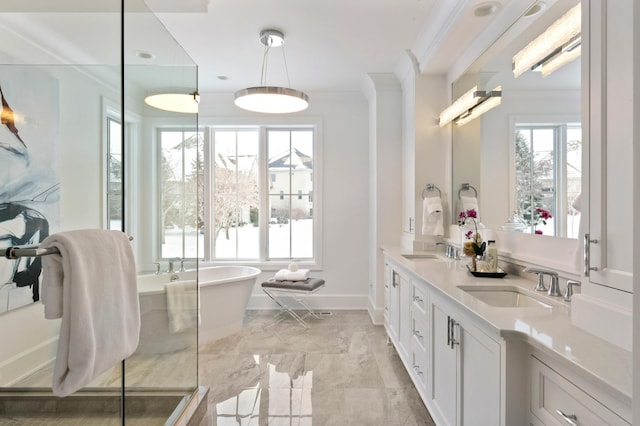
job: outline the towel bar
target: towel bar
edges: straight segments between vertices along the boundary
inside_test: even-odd
[[[468,183],[463,183],[462,182],[461,187],[458,192],[458,199],[461,199],[461,192],[470,190],[474,192],[474,197],[478,198],[477,197],[477,191],[473,186]]]
[[[4,254],[5,258],[10,259],[17,259],[23,257],[33,257],[42,256],[59,253],[59,250],[55,247],[44,249],[39,248],[39,246],[11,246],[6,248]],[[128,236],[129,240],[132,241],[134,237]]]
[[[440,190],[436,185],[432,184],[427,184],[425,188],[423,189],[422,194],[422,198],[425,199],[427,195],[426,192],[429,191],[437,191],[440,198],[442,195],[442,194]]]

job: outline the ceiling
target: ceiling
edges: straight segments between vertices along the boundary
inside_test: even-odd
[[[393,73],[408,56],[405,52],[411,52],[423,72],[445,73],[466,48],[488,28],[493,19],[506,11],[511,3],[519,3],[522,9],[531,1],[515,0],[486,1],[482,0],[274,0],[267,1],[249,0],[210,0],[204,11],[196,13],[157,13],[158,18],[198,66],[200,92],[232,92],[247,87],[260,85],[264,47],[259,41],[259,32],[266,28],[281,30],[285,36],[284,47],[272,47],[268,55],[266,85],[288,85],[284,62],[285,57],[291,87],[308,92],[325,92],[363,90],[367,73]],[[489,3],[497,5],[497,14],[477,18],[473,12],[477,6]]]
[[[309,93],[366,90],[367,73],[403,73],[415,66],[424,74],[461,74],[470,64],[469,58],[477,58],[534,0],[195,0],[125,0],[128,7],[125,17],[125,63],[135,65],[198,64],[198,90],[202,93],[232,93],[240,89],[260,84],[264,47],[259,41],[259,31],[269,28],[282,31],[285,36],[284,47],[272,47],[268,57],[266,84],[292,87]],[[34,46],[48,55],[37,58],[37,63],[108,64],[116,66],[120,63],[119,26],[118,0],[91,1],[81,0],[4,0],[0,7],[0,33],[4,39],[3,50],[26,63],[35,63]],[[147,91],[160,82],[145,75],[138,83]],[[495,5],[496,12],[487,16],[475,16],[476,9]],[[139,13],[147,7],[156,13]]]

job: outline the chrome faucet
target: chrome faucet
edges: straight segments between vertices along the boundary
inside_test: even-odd
[[[173,273],[175,272],[174,267],[174,262],[181,260],[176,258],[174,259],[170,259],[168,262],[168,273]]]
[[[565,293],[563,297],[563,300],[567,302],[571,302],[571,300],[573,293],[573,287],[576,286],[580,286],[581,284],[580,282],[571,280],[568,280],[566,289]]]
[[[537,284],[535,290],[538,291],[546,291],[549,296],[559,297],[563,296],[560,290],[559,283],[559,277],[557,272],[552,271],[543,269],[530,268],[526,268],[522,271],[525,272],[534,273],[538,275]],[[548,291],[544,284],[544,275],[550,275],[550,285]]]

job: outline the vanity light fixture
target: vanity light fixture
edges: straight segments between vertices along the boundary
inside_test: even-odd
[[[501,100],[502,90],[501,86],[498,86],[489,92],[485,92],[484,96],[477,105],[473,107],[452,121],[458,126],[462,126],[467,123],[480,116],[486,112],[501,104]]]
[[[544,62],[540,67],[540,71],[543,77],[545,77],[549,75],[563,66],[576,59],[581,56],[581,44],[580,40],[576,41],[578,42],[570,43],[570,45],[563,49],[563,51],[554,56],[550,59]]]
[[[561,66],[580,55],[579,52],[575,52],[575,47],[579,46],[580,42],[581,28],[581,4],[579,3],[552,24],[540,35],[532,41],[513,57],[513,73],[516,78],[528,70],[534,69],[552,60],[557,56],[572,55],[571,59],[565,61]],[[559,66],[549,71],[547,75],[551,72],[559,67]]]
[[[303,92],[288,87],[266,86],[266,66],[269,52],[271,47],[283,46],[284,42],[284,34],[278,30],[266,29],[260,32],[260,41],[265,47],[263,58],[260,86],[252,87],[240,90],[235,93],[235,105],[243,109],[250,111],[264,113],[289,113],[301,111],[307,108],[309,99],[308,95]],[[283,55],[288,85],[290,85],[288,72],[284,55],[284,46],[283,49]]]
[[[484,95],[484,91],[478,91],[478,87],[474,85],[474,87],[462,95],[441,113],[439,119],[439,126],[442,127],[449,123],[468,110],[477,104]]]
[[[183,93],[170,92],[168,93],[163,93],[147,96],[143,101],[150,106],[159,109],[172,112],[189,113],[194,114],[198,113],[198,109],[200,98],[199,92]]]
[[[452,104],[443,111],[440,115],[439,122],[441,128],[452,121],[460,126],[472,120],[501,103],[501,86],[496,87],[493,91],[488,92],[479,90],[475,85],[473,88],[461,96]]]

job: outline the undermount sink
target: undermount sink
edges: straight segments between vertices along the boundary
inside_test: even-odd
[[[496,307],[521,308],[541,308],[552,309],[551,305],[543,302],[535,298],[522,293],[514,288],[490,288],[470,287],[460,286],[459,288],[484,303],[491,306]]]
[[[435,260],[439,259],[437,255],[428,253],[415,253],[413,254],[402,254],[401,256],[405,258],[406,259],[414,261],[425,260]]]

